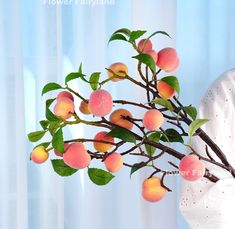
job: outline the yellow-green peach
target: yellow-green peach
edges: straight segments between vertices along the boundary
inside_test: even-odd
[[[118,154],[120,153],[115,152],[110,154],[105,158],[104,162],[105,166],[108,171],[113,173],[117,172],[122,168],[123,164],[123,160],[122,155]]]
[[[133,127],[133,123],[125,119],[124,117],[125,117],[129,116],[127,117],[133,118],[132,114],[127,110],[125,109],[118,109],[114,111],[111,114],[109,119],[111,123],[115,124],[116,125],[120,126],[129,130],[131,130]]]
[[[100,131],[102,132],[97,133],[95,137],[94,136],[94,140],[100,141],[111,142],[109,143],[114,143],[114,138],[107,135],[109,133],[105,131]],[[109,144],[100,142],[93,142],[94,148],[99,152],[105,152],[112,148],[113,146],[113,144]]]
[[[128,73],[128,69],[126,65],[124,63],[116,62],[118,63],[113,63],[113,64],[109,66],[109,69],[113,71],[111,72],[112,71],[108,71],[108,77],[111,78],[112,81],[118,81],[125,78]],[[115,74],[119,77],[114,77],[116,76],[113,74]]]
[[[38,164],[40,164],[44,162],[48,159],[49,155],[44,146],[39,146],[35,148],[32,152],[30,157],[32,161]]]
[[[82,101],[81,101],[79,109],[81,113],[86,114],[86,115],[91,114],[91,113],[88,106],[88,102]]]
[[[165,82],[161,80],[157,83],[157,89],[161,97],[165,99],[169,99],[173,97],[176,93],[176,92],[170,85]]]

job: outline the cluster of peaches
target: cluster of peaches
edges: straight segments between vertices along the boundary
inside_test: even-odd
[[[112,111],[113,107],[113,99],[110,93],[103,89],[97,89],[91,93],[88,100],[81,100],[79,108],[80,112],[85,115],[91,115],[102,118],[109,115],[109,122],[116,126],[124,128],[131,131],[133,127],[133,116],[127,109],[119,109]],[[119,152],[109,152],[115,145],[114,137],[108,135],[107,131],[101,131],[96,134],[93,139],[93,146],[96,151],[105,154],[103,161],[107,170],[112,173],[118,172],[122,167],[124,162],[123,157]],[[138,42],[137,48],[140,53],[144,53],[150,55],[158,68],[167,72],[172,72],[176,70],[179,64],[179,59],[176,50],[173,48],[165,48],[157,52],[153,49],[151,41],[148,39],[143,39]],[[85,146],[82,142],[64,143],[64,152],[62,153],[54,150],[56,156],[63,158],[64,163],[70,167],[76,169],[83,169],[89,166],[92,158]],[[196,155],[187,155],[180,161],[179,168],[180,175],[184,178],[191,181],[197,180],[203,177],[205,173],[205,166]],[[75,113],[75,104],[73,94],[67,91],[62,91],[57,96],[54,108],[54,115],[61,119],[66,120],[74,117]],[[142,196],[147,200],[151,202],[158,201],[163,198],[167,191],[167,190],[161,183],[161,178],[153,176],[144,181],[142,187]],[[156,131],[164,124],[164,116],[159,109],[153,108],[146,111],[142,118],[142,124],[145,129],[149,131]],[[109,80],[115,82],[124,79],[128,74],[128,69],[126,65],[122,63],[113,63],[108,69],[107,73]],[[157,85],[157,90],[161,97],[167,100],[171,99],[176,93],[175,89],[162,80],[158,80]],[[31,160],[39,164],[45,162],[50,155],[44,146],[38,146],[31,152]]]

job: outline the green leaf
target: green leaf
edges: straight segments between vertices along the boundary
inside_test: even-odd
[[[48,128],[51,135],[53,136],[56,131],[60,126],[61,120],[57,120],[55,121],[50,121],[49,127]]]
[[[126,28],[122,28],[117,30],[112,34],[115,34],[120,33],[125,35],[129,37],[131,33],[132,32],[128,29]]]
[[[55,98],[51,99],[46,100],[46,107],[50,107],[52,103],[57,99]]]
[[[60,119],[58,117],[54,115],[48,107],[46,107],[46,116],[47,120],[52,121],[57,121]]]
[[[160,139],[160,132],[156,132],[158,131],[155,132],[151,134],[147,137],[147,141],[148,139],[149,141],[158,143]],[[156,149],[156,148],[150,145],[146,144],[145,143],[145,148],[149,156],[151,156],[155,153]]]
[[[132,43],[133,42],[147,32],[142,30],[136,30],[138,31],[133,31],[130,33],[129,42]]]
[[[82,74],[82,63],[80,63],[78,71],[78,73]],[[85,75],[84,74],[84,76],[85,76]]]
[[[130,177],[131,177],[133,173],[134,173],[145,166],[146,164],[143,162],[139,162],[141,163],[137,163],[132,166],[130,173]]]
[[[78,171],[79,170],[70,167],[64,163],[63,159],[53,159],[55,160],[51,160],[52,165],[54,170],[58,175],[63,176],[70,176]]]
[[[37,131],[29,133],[28,136],[29,141],[33,142],[37,142],[38,141],[45,135],[45,131],[44,130],[42,131]]]
[[[50,142],[44,142],[42,143],[41,143],[35,146],[34,149],[37,147],[42,146],[46,149],[50,144]]]
[[[186,106],[188,107],[182,107],[182,108],[194,121],[196,119],[197,113],[197,109],[195,107],[191,106]]]
[[[156,70],[156,64],[152,57],[150,55],[143,53],[139,54],[139,55],[132,57],[138,60],[142,63],[147,65],[155,74]]]
[[[168,76],[161,79],[161,81],[163,81],[173,88],[174,88],[177,93],[180,94],[180,88],[179,83],[177,77],[173,76]]]
[[[118,40],[122,40],[127,41],[126,37],[124,35],[120,34],[114,34],[110,37],[109,42],[110,43],[111,41]]]
[[[69,74],[68,74],[65,79],[65,83],[66,85],[69,81],[79,78],[83,78],[85,75],[80,72],[73,72]]]
[[[57,89],[61,89],[63,87],[58,84],[53,82],[50,83],[46,84],[43,89],[42,92],[42,96],[46,93],[50,91],[57,90]]]
[[[95,72],[93,73],[92,73],[89,80],[91,88],[94,90],[97,90],[99,85],[99,81],[101,72]]]
[[[61,128],[53,135],[52,142],[52,144],[53,148],[61,153],[64,153],[64,145],[63,132]]]
[[[88,171],[88,175],[91,181],[97,185],[105,185],[109,183],[114,177],[111,173],[108,172],[101,169],[95,168],[89,168]]]
[[[156,104],[160,105],[166,108],[170,111],[173,112],[174,109],[173,108],[171,103],[167,100],[163,98],[157,98],[152,101],[152,102]]]
[[[154,36],[158,34],[162,34],[168,36],[170,38],[171,38],[169,34],[164,31],[157,31],[155,32],[148,37],[147,39],[149,39]]]
[[[182,137],[179,132],[174,129],[170,128],[166,130],[165,129],[164,134],[166,134],[161,136],[161,141],[168,142],[177,142],[184,143],[184,141]]]
[[[41,127],[45,130],[46,130],[50,122],[47,120],[41,120],[40,123]]]
[[[108,136],[115,137],[120,139],[126,142],[136,143],[136,141],[135,137],[131,132],[124,128],[120,127],[117,127],[115,128],[108,133]]]
[[[189,125],[188,133],[191,138],[199,128],[204,124],[210,120],[207,119],[198,119],[194,121]]]

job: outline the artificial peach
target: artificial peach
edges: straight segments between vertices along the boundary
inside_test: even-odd
[[[90,109],[89,111],[88,103],[84,101],[81,101],[79,109],[81,113],[86,114],[86,115],[91,114]]]
[[[57,96],[57,100],[59,100],[61,98],[65,97],[71,99],[74,103],[74,98],[72,94],[71,93],[66,91],[64,91],[60,92]]]
[[[44,146],[39,146],[35,148],[32,152],[30,157],[32,161],[38,164],[40,164],[44,162],[48,159],[49,155]]]
[[[152,202],[156,202],[161,200],[165,195],[167,191],[164,187],[161,186],[161,183],[159,178],[157,177],[152,177],[148,179],[147,179],[143,182],[142,189],[142,195],[145,200]]]
[[[185,155],[181,160],[179,166],[179,171],[181,176],[185,179],[191,181],[195,181],[202,178],[204,176],[205,172],[205,167],[204,163],[200,160],[199,160],[198,156],[194,155]]]
[[[91,113],[96,116],[102,117],[110,113],[112,109],[113,103],[112,97],[109,92],[108,92],[104,90],[97,90],[93,92],[92,92],[90,96],[88,107]]]
[[[133,127],[133,123],[125,119],[124,117],[128,117],[133,118],[132,114],[127,110],[125,109],[118,109],[114,111],[113,111],[110,116],[110,119],[109,117],[110,122],[116,125],[120,126],[129,130],[131,130]]]
[[[109,133],[105,131],[100,131],[102,132],[97,133],[95,137],[94,136],[94,140],[100,141],[104,141],[112,143],[114,143],[114,138],[107,135]],[[99,152],[105,152],[112,148],[113,146],[113,144],[109,144],[100,142],[93,142],[94,148]]]
[[[140,40],[137,47],[139,52],[144,52],[148,50],[151,50],[152,48],[152,42],[148,39],[149,40],[145,39],[141,39],[143,40]]]
[[[110,154],[105,158],[104,163],[105,165],[107,170],[110,172],[114,173],[119,171],[122,168],[123,164],[123,160],[122,155],[121,155],[118,153],[115,152]]]
[[[74,102],[70,99],[66,97],[61,97],[58,101],[57,99],[57,103],[54,108],[54,114],[59,117],[65,119],[67,119],[71,117],[74,112],[75,108],[74,106]]]
[[[161,127],[164,121],[164,118],[161,112],[156,109],[152,109],[148,110],[144,115],[143,122],[144,127],[147,129],[151,131],[153,131]]]
[[[144,51],[144,53],[150,55],[153,59],[155,63],[157,63],[158,57],[158,55],[156,51],[151,49]]]
[[[55,155],[61,157],[63,157],[63,153],[61,153],[57,150],[54,150]],[[65,152],[66,150],[69,146],[69,145],[70,144],[66,143],[65,142],[64,147]]]
[[[109,66],[109,69],[113,71],[111,72],[112,71],[108,71],[108,77],[111,78],[112,81],[118,81],[124,78],[128,74],[128,70],[127,66],[123,63],[118,62],[116,63],[115,63]],[[115,74],[119,77],[115,77],[114,75]]]
[[[176,70],[179,64],[179,61],[177,53],[175,49],[173,48],[164,48],[158,52],[158,55],[157,66],[161,69],[167,72],[171,72]]]
[[[82,169],[86,167],[90,164],[91,158],[85,147],[82,143],[72,143],[67,149],[63,155],[63,159],[65,163],[66,164],[72,168],[77,169]]]
[[[169,99],[173,97],[176,93],[176,92],[170,85],[165,82],[161,80],[157,83],[157,89],[161,97],[165,99]]]

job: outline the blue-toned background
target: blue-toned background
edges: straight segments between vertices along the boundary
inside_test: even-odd
[[[151,204],[142,200],[140,193],[142,180],[147,176],[144,172],[136,174],[130,181],[128,168],[121,171],[107,187],[98,187],[89,182],[86,171],[82,171],[70,178],[62,179],[53,172],[49,161],[41,166],[36,165],[29,161],[29,153],[33,146],[26,140],[26,134],[39,128],[38,123],[44,116],[44,99],[40,96],[43,85],[51,81],[62,83],[66,74],[77,69],[81,61],[86,74],[102,70],[104,78],[106,75],[104,68],[117,61],[121,61],[127,64],[132,75],[136,75],[135,62],[130,58],[134,53],[127,44],[120,42],[115,42],[107,47],[107,41],[114,30],[123,27],[133,29],[146,29],[151,33],[157,30],[167,31],[173,39],[160,36],[153,39],[154,47],[158,50],[167,46],[176,47],[180,57],[180,67],[176,74],[179,78],[182,90],[181,98],[185,104],[193,104],[198,105],[209,84],[223,72],[235,66],[235,0],[130,0],[88,1],[84,0],[58,1],[56,5],[54,0],[12,0],[8,1],[0,0],[0,89],[1,93],[0,106],[1,110],[0,127],[1,150],[0,183],[0,229],[124,229],[128,228],[143,229],[163,228],[168,229],[183,229],[187,227],[178,209],[178,199],[180,191],[179,180],[175,177],[171,177],[167,180],[170,187],[177,188],[158,204]],[[145,97],[140,91],[123,80],[122,82],[104,87],[112,93],[114,98],[125,98],[138,101],[144,101]],[[66,138],[83,136],[95,134],[95,130],[80,127],[76,127],[66,132]],[[75,81],[73,87],[88,96],[87,88]],[[142,115],[142,111],[132,110],[137,115]]]

